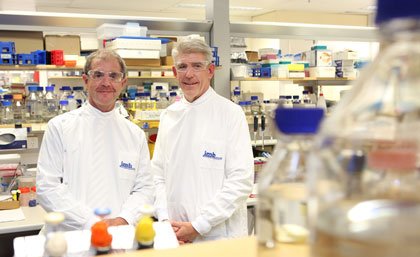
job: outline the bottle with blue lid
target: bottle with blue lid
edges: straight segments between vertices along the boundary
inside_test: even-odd
[[[323,110],[318,108],[286,108],[280,107],[275,110],[275,121],[278,131],[278,140],[271,158],[267,162],[258,178],[257,228],[257,236],[260,250],[264,248],[274,248],[280,243],[305,243],[309,234],[307,219],[306,204],[306,189],[305,185],[307,166],[307,158],[313,141],[313,137],[317,131],[323,116]]]
[[[42,122],[42,110],[43,106],[42,106],[39,98],[37,92],[37,88],[39,88],[35,85],[30,85],[32,86],[28,86],[29,95],[27,96],[25,100],[26,106],[26,111],[25,116],[26,122],[31,123],[38,123]]]
[[[376,20],[381,42],[381,49],[374,61],[362,71],[361,75],[324,123],[317,139],[309,166],[310,196],[309,205],[312,232],[311,253],[312,257],[400,256],[409,257],[420,256],[420,177],[418,172],[420,151],[420,98],[420,10],[418,1],[406,0],[378,0]]]
[[[43,104],[43,120],[47,122],[58,114],[59,107],[59,103],[58,102],[57,97],[54,92],[55,88],[52,86],[47,86],[45,89],[46,91]]]
[[[12,101],[8,100],[3,100],[2,103],[2,108],[1,123],[4,124],[13,124],[14,122],[14,115],[12,107]]]

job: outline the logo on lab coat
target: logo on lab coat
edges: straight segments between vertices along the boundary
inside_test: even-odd
[[[135,170],[131,163],[126,163],[122,161],[121,162],[121,163],[119,167],[125,169],[131,170]]]
[[[202,157],[204,157],[217,160],[222,160],[222,157],[217,157],[215,153],[214,152],[210,152],[204,151],[204,153]]]

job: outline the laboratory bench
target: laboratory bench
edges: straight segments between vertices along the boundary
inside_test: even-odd
[[[4,222],[0,222],[0,256],[13,256],[13,239],[17,237],[27,236],[31,235],[35,235],[39,233],[44,224],[44,217],[46,213],[44,209],[38,205],[34,207],[20,207],[25,217],[24,220]],[[1,216],[1,210],[0,213]]]
[[[224,240],[220,240],[208,242],[182,245],[179,247],[174,249],[156,250],[144,250],[121,254],[115,254],[110,256],[127,257],[132,257],[136,256],[147,257],[193,257],[197,256],[202,257],[247,257],[257,257],[257,243],[256,238],[253,236],[243,238]],[[260,249],[258,257],[309,257],[309,247],[306,245],[282,244],[273,249]]]

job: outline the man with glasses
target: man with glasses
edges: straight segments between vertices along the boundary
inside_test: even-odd
[[[95,52],[88,56],[84,69],[83,79],[88,95],[88,102],[78,109],[58,116],[49,121],[43,138],[38,160],[37,187],[38,200],[46,211],[64,212],[66,218],[63,225],[65,230],[88,229],[100,218],[94,216],[94,208],[110,208],[111,214],[104,220],[110,225],[135,224],[140,214],[139,208],[144,204],[152,204],[154,190],[150,168],[149,152],[144,132],[137,126],[119,114],[114,107],[116,100],[127,84],[126,65],[119,55],[112,51],[104,49]]]
[[[253,167],[253,157],[249,131],[245,116],[241,108],[232,102],[220,96],[209,86],[215,71],[211,49],[202,41],[198,39],[186,39],[179,41],[173,52],[174,64],[173,71],[185,96],[180,101],[171,105],[162,113],[152,163],[152,170],[156,187],[156,213],[159,220],[169,220],[172,225],[180,243],[195,242],[206,240],[246,236],[247,230],[246,200],[252,189]]]

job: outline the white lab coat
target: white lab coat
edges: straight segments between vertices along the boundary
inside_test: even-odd
[[[57,211],[65,213],[64,229],[68,230],[81,229],[89,229],[92,224],[99,219],[94,216],[93,209],[100,207],[106,207],[111,208],[112,212],[109,218],[122,217],[130,224],[135,224],[139,215],[139,208],[144,204],[153,204],[154,188],[150,168],[149,152],[144,132],[139,127],[127,120],[115,110],[110,112],[104,113],[87,104],[75,110],[56,117],[49,121],[43,139],[39,155],[37,174],[37,193],[39,202],[46,211]]]
[[[210,240],[243,236],[247,235],[247,224],[246,201],[252,189],[253,167],[253,157],[249,131],[245,116],[241,108],[230,101],[216,94],[213,89],[209,88],[206,93],[192,103],[187,102],[184,98],[168,107],[161,115],[159,130],[152,163],[152,170],[156,187],[156,199],[155,206],[159,220],[168,219],[179,221],[190,221],[195,229],[201,234],[195,241]]]

